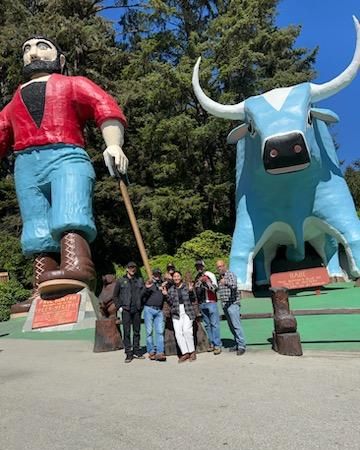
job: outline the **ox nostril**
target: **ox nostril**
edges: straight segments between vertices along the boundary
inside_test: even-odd
[[[302,151],[302,146],[298,144],[296,144],[293,148],[294,152],[298,154],[299,153]]]
[[[277,149],[275,149],[275,148],[271,150],[270,153],[270,157],[274,158],[278,156],[279,153]]]

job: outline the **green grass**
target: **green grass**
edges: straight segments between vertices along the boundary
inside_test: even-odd
[[[360,351],[360,314],[352,315],[304,316],[297,316],[298,328],[301,338],[303,349],[354,351]],[[321,295],[315,295],[313,291],[298,292],[290,297],[290,309],[355,308],[360,308],[360,288],[354,288],[352,283],[340,283],[328,286],[322,290]],[[20,318],[0,323],[0,335],[4,339],[67,340],[85,340],[93,342],[94,338],[94,330],[90,329],[75,331],[51,332],[42,332],[36,331],[23,333],[22,329],[25,319]],[[244,329],[249,347],[255,350],[271,349],[268,339],[272,336],[273,324],[272,319],[249,319],[243,321]],[[272,312],[271,298],[267,297],[247,299],[242,300],[242,313],[249,313]],[[226,321],[221,321],[221,336],[226,346],[231,345],[232,336],[227,325]],[[145,332],[143,325],[141,341],[145,345]]]

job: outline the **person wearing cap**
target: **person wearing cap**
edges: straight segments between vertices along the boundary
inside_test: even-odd
[[[143,297],[144,311],[144,320],[146,331],[146,343],[148,355],[150,360],[162,361],[166,361],[166,357],[164,351],[164,322],[163,307],[164,299],[161,273],[161,269],[154,269],[152,273],[152,280],[147,280],[145,283],[145,292]],[[153,331],[155,334],[155,343],[153,337]]]
[[[244,354],[246,350],[246,345],[244,333],[240,317],[240,299],[239,292],[237,288],[237,279],[235,274],[227,269],[226,263],[222,260],[218,260],[216,263],[216,267],[220,277],[218,283],[218,295],[219,299],[222,303],[223,310],[230,329],[234,337],[236,345],[230,351],[236,351],[236,355],[240,356]]]
[[[127,265],[126,274],[121,278],[118,281],[115,288],[114,296],[117,308],[122,308],[123,338],[126,357],[125,362],[130,363],[134,358],[141,359],[145,359],[141,352],[140,343],[140,330],[141,322],[142,298],[145,290],[143,280],[137,277],[137,264],[131,260]],[[131,326],[133,333],[133,341],[131,345]]]
[[[173,279],[173,275],[175,272],[175,265],[172,263],[168,263],[167,266],[167,270],[165,274],[164,275],[164,286],[168,289],[174,284]]]
[[[203,260],[200,259],[195,261],[195,267],[197,271],[197,274],[195,278],[195,291],[200,307],[202,318],[204,322],[210,345],[207,351],[215,353],[213,354],[218,356],[221,352],[222,343],[220,337],[220,317],[218,309],[216,292],[218,287],[215,274],[209,271],[205,271],[205,264]]]

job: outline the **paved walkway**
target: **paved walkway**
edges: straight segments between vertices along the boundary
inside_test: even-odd
[[[0,449],[5,450],[141,450],[214,449],[267,450],[358,449],[360,440],[359,414],[360,394],[360,352],[345,353],[306,351],[303,357],[286,357],[268,351],[250,349],[242,358],[225,352],[220,355],[200,354],[197,362],[178,365],[175,357],[168,358],[168,362],[135,361],[125,366],[123,352],[92,354],[92,341],[60,341],[0,339]]]

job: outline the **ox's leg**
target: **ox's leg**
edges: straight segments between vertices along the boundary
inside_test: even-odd
[[[326,235],[325,240],[325,252],[327,265],[327,269],[330,277],[331,282],[341,282],[345,281],[345,275],[343,270],[340,265],[339,254],[339,245],[336,239],[331,236]]]
[[[265,286],[269,284],[269,279],[266,273],[265,266],[264,255],[263,250],[260,250],[257,254],[254,260],[255,265],[256,283],[257,286]]]
[[[309,240],[309,242],[319,255],[322,259],[328,271],[331,283],[340,282],[345,281],[344,273],[340,265],[339,258],[338,247],[338,243],[336,239],[331,236],[323,233],[314,239]]]
[[[336,214],[334,214],[334,208],[328,208],[328,210],[322,211],[320,223],[320,227],[327,233],[343,244],[348,259],[350,275],[356,279],[360,278],[360,222],[357,216],[354,208],[347,208],[347,203],[345,198],[343,202],[339,201],[336,205]],[[359,279],[356,285],[360,285]]]
[[[255,242],[254,232],[252,223],[246,207],[246,201],[245,197],[242,197],[239,202],[237,212],[235,228],[232,241],[232,245],[230,255],[230,270],[235,273],[237,277],[238,289],[240,290],[243,297],[250,296],[252,292],[253,254],[254,254]]]

